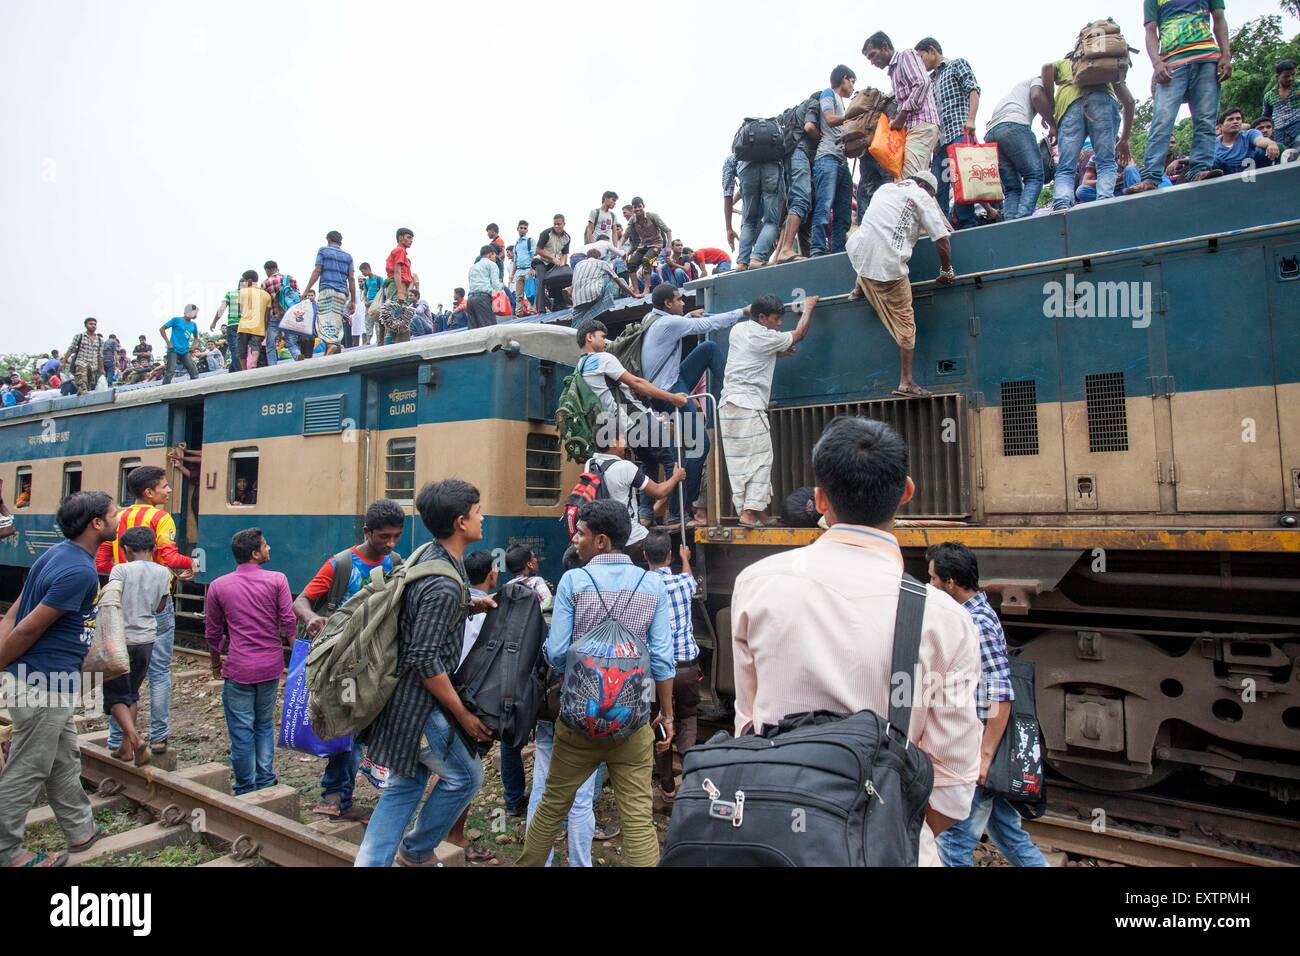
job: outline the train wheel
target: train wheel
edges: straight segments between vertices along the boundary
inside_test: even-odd
[[[1095,767],[1067,762],[1051,762],[1052,767],[1063,776],[1076,783],[1097,790],[1120,792],[1136,791],[1151,788],[1164,781],[1178,769],[1178,765],[1166,762],[1157,762],[1153,764],[1153,771],[1150,775],[1108,768]]]

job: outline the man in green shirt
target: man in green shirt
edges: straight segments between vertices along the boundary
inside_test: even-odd
[[[241,317],[239,302],[239,290],[243,289],[246,283],[241,277],[235,290],[227,293],[218,309],[210,326],[210,332],[215,332],[217,325],[224,313],[226,317],[227,328],[225,339],[228,344],[231,358],[229,368],[231,372],[242,371],[242,358],[238,353],[237,343],[238,333],[238,327]]]
[[[1085,139],[1091,139],[1097,162],[1097,200],[1113,199],[1118,170],[1131,162],[1129,142],[1135,109],[1133,97],[1124,82],[1082,87],[1073,83],[1073,61],[1065,59],[1041,67],[1045,94],[1054,100],[1059,156],[1053,194],[1053,210],[1067,210],[1075,204],[1076,170]],[[1116,130],[1120,125],[1121,105],[1123,112],[1123,122],[1117,138]]]

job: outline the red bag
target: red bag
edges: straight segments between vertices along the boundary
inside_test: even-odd
[[[512,316],[513,312],[508,294],[503,290],[497,290],[492,297],[492,302],[494,314],[498,316],[507,317]]]
[[[953,144],[948,147],[949,170],[955,202],[961,204],[1001,201],[1004,196],[1000,180],[997,144],[978,144],[967,135],[960,144]]]
[[[590,471],[582,473],[565,503],[564,513],[561,519],[565,524],[568,535],[571,539],[577,532],[577,515],[585,504],[598,500],[609,499],[609,492],[604,477],[609,468],[618,462],[609,462],[602,467],[598,465]]]

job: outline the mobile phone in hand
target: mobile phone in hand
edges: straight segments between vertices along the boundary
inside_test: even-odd
[[[654,728],[656,740],[660,742],[665,742],[669,739],[667,730],[665,725],[661,723],[657,723]]]

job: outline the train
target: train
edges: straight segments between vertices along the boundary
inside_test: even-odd
[[[917,496],[900,514],[896,531],[910,571],[924,577],[926,547],[950,539],[972,546],[1015,651],[1036,663],[1038,707],[1048,762],[1064,776],[1102,790],[1144,790],[1180,772],[1284,801],[1300,799],[1300,224],[1300,167],[1291,165],[959,232],[951,241],[958,282],[940,288],[935,248],[922,242],[911,261],[918,329],[915,377],[935,394],[925,399],[895,398],[898,350],[868,305],[847,300],[854,273],[844,254],[695,280],[686,290],[711,313],[737,308],[763,293],[824,298],[809,337],[777,369],[771,406],[776,500],[812,483],[811,449],[827,424],[838,415],[865,415],[892,423],[908,441]],[[52,517],[62,496],[81,488],[112,489],[126,505],[125,474],[141,463],[173,468],[173,512],[182,544],[202,569],[178,597],[178,613],[201,621],[204,585],[234,567],[227,542],[237,529],[259,526],[295,590],[305,585],[325,558],[358,537],[365,503],[386,496],[408,508],[403,554],[428,538],[412,507],[419,485],[434,478],[464,477],[483,492],[486,548],[533,547],[553,582],[568,542],[559,515],[581,467],[565,459],[554,419],[558,396],[579,352],[566,312],[531,320],[163,387],[140,386],[0,410],[0,471],[19,533],[0,543],[0,589],[12,597],[35,558],[59,539]],[[816,540],[817,528],[740,528],[731,505],[723,456],[714,443],[706,475],[710,526],[688,532],[701,585],[694,618],[706,672],[704,713],[725,721],[733,691],[729,599],[736,574],[762,557]],[[604,319],[614,332],[646,314],[646,304],[628,299]],[[202,454],[196,483],[167,456],[181,442]]]

